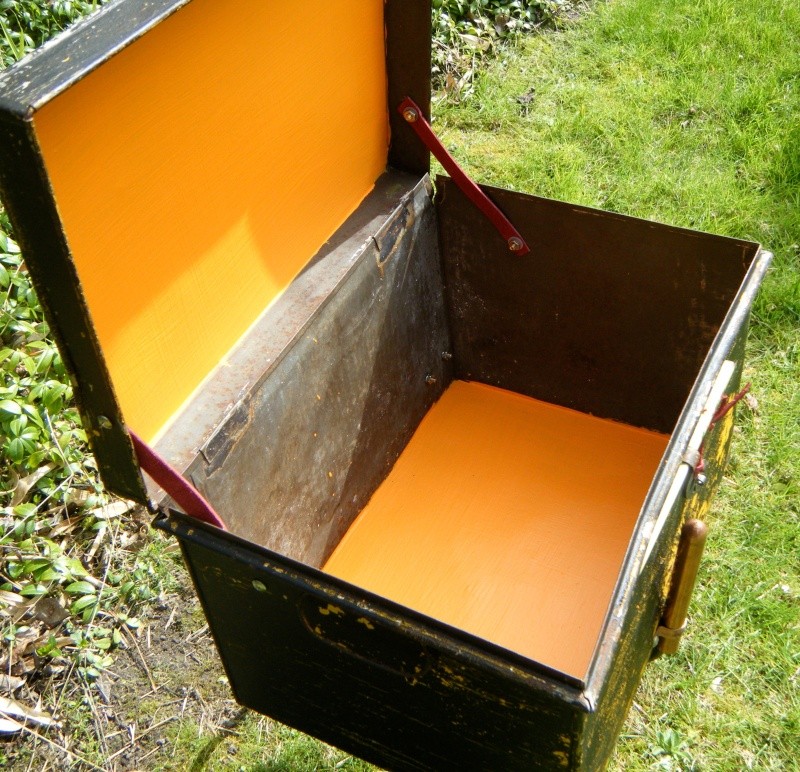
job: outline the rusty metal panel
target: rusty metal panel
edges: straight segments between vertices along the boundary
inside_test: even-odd
[[[281,307],[264,319],[263,336],[253,335],[252,344],[263,347],[276,340],[287,327],[295,333],[202,448],[202,456],[192,467],[192,478],[221,513],[233,532],[305,563],[320,565],[388,472],[424,415],[449,382],[449,363],[441,356],[449,347],[439,262],[435,217],[428,187],[420,182],[380,223],[370,219],[356,237],[362,247],[354,256],[351,241],[318,257],[288,292]],[[308,319],[307,297],[316,297],[320,304]],[[251,351],[240,353],[256,363]]]

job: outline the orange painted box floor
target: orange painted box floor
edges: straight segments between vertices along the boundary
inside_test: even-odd
[[[479,383],[455,381],[427,414],[392,470],[327,561],[324,570],[358,586],[580,679],[586,674],[637,517],[667,443],[665,435],[598,418]]]

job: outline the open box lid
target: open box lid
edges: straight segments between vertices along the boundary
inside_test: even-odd
[[[427,115],[430,101],[430,1],[336,0],[291,7],[264,2],[249,6],[246,22],[227,0],[117,0],[0,75],[0,190],[50,325],[76,384],[76,394],[101,476],[110,491],[146,504],[148,497],[126,426],[151,443],[168,434],[171,422],[230,351],[372,189],[388,166],[421,177],[429,170],[429,154],[394,108],[410,95]],[[225,41],[235,43],[236,56],[220,57]]]

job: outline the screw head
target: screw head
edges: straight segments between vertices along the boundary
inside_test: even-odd
[[[516,236],[513,236],[508,239],[508,247],[510,251],[515,252],[522,250],[524,246],[522,239]]]
[[[707,481],[706,475],[702,473],[696,475],[695,482],[698,487],[701,487],[705,485]]]
[[[407,107],[403,110],[402,114],[405,120],[410,123],[416,122],[419,116],[417,110],[411,107]]]

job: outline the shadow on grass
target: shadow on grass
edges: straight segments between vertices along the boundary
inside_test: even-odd
[[[214,736],[205,743],[192,762],[190,768],[190,772],[201,772],[207,768],[207,764],[217,748],[244,719],[249,712],[249,709],[243,707],[230,719],[224,722]]]

